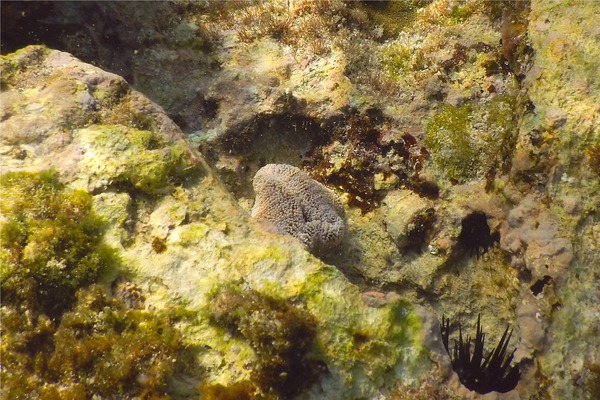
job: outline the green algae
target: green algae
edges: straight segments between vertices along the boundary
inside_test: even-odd
[[[349,331],[351,335],[351,345],[348,349],[354,358],[353,362],[359,364],[368,360],[371,364],[367,374],[375,374],[380,377],[392,369],[396,374],[401,376],[405,373],[410,376],[414,376],[426,369],[426,352],[419,340],[419,334],[421,327],[421,321],[414,313],[411,306],[407,303],[402,301],[397,301],[377,313],[377,318],[387,322],[383,324],[358,324]]]
[[[429,118],[425,126],[425,145],[431,153],[434,162],[445,174],[451,181],[464,182],[504,168],[511,155],[516,136],[516,122],[515,113],[516,101],[515,97],[506,95],[499,95],[490,100],[487,104],[474,104],[468,103],[458,107],[447,104],[443,104],[438,112]]]
[[[74,299],[75,292],[79,287],[92,283],[105,271],[118,263],[117,254],[101,242],[105,223],[92,212],[92,198],[88,193],[80,190],[68,190],[59,182],[58,174],[52,171],[43,171],[39,173],[19,172],[9,172],[0,177],[1,210],[2,214],[0,239],[2,247],[0,255],[1,266],[0,279],[4,303],[13,304],[26,303],[35,308],[54,316],[60,314]]]
[[[181,347],[181,341],[169,318],[162,312],[128,309],[120,300],[108,298],[101,286],[94,286],[78,291],[76,305],[72,310],[64,313],[59,323],[53,323],[45,314],[25,314],[9,306],[2,306],[1,313],[3,322],[1,354],[3,362],[1,398],[78,399],[87,399],[98,396],[105,398],[125,398],[170,399],[166,393],[167,378],[172,374],[177,353]]]
[[[26,83],[33,79],[37,79],[39,72],[39,66],[51,51],[44,46],[29,46],[22,49],[18,50],[13,54],[5,56],[0,56],[0,79],[2,90],[4,90],[9,86],[13,86],[21,88],[26,87]]]
[[[130,99],[125,101],[119,98],[115,99],[110,97],[104,101],[108,103],[114,103],[114,105],[104,118],[102,122],[107,125],[122,125],[131,127],[143,131],[154,131],[157,127],[156,121],[147,113],[142,112],[137,109]]]
[[[172,190],[174,182],[186,172],[188,167],[186,146],[182,140],[167,145],[155,132],[128,128],[118,125],[94,125],[78,131],[87,153],[82,163],[91,175],[103,178],[96,184],[103,185],[125,184],[148,194]]]
[[[449,19],[451,23],[457,24],[461,23],[465,21],[474,14],[473,5],[465,1],[458,1],[453,4],[449,14]]]
[[[177,231],[178,235],[174,241],[174,243],[181,246],[186,247],[197,245],[201,243],[205,239],[207,235],[210,231],[209,227],[203,223],[197,222],[198,223],[193,223],[180,227]]]
[[[410,304],[403,301],[397,301],[388,308],[388,317],[390,329],[386,332],[384,337],[397,348],[405,346],[416,346],[414,351],[418,352],[422,350],[422,345],[417,338],[421,329],[421,321],[414,312]]]
[[[427,122],[425,127],[426,131],[425,144],[430,151],[435,162],[446,174],[451,179],[460,180],[473,178],[477,173],[474,162],[478,157],[478,150],[473,146],[473,142],[469,134],[469,119],[472,112],[472,108],[469,104],[459,107],[454,107],[450,105],[444,104],[439,112],[430,118]]]
[[[411,50],[403,46],[392,46],[388,45],[383,48],[381,52],[381,60],[382,66],[387,75],[392,77],[408,73],[413,70],[412,56]]]
[[[209,310],[210,318],[214,324],[222,327],[234,335],[241,336],[255,352],[257,359],[254,363],[248,384],[238,383],[229,389],[221,385],[213,387],[210,391],[212,398],[225,398],[233,393],[239,393],[242,387],[247,389],[250,398],[257,398],[250,394],[259,390],[267,399],[283,399],[293,397],[315,382],[319,374],[320,364],[310,356],[315,336],[316,322],[313,316],[308,312],[292,305],[287,301],[262,294],[256,291],[243,289],[230,283],[216,289],[210,297]]]
[[[430,365],[427,359],[426,352],[420,341],[421,321],[409,304],[398,299],[390,301],[386,306],[377,308],[366,307],[361,303],[358,289],[351,287],[343,294],[337,293],[337,287],[343,284],[338,281],[337,271],[333,268],[320,270],[305,277],[299,296],[304,299],[309,310],[320,319],[316,338],[315,351],[318,358],[324,361],[332,374],[338,374],[347,387],[352,387],[352,398],[368,397],[371,393],[372,377],[394,380],[405,376],[414,377],[419,375]]]

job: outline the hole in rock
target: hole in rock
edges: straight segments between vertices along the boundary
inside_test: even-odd
[[[534,296],[536,296],[542,292],[545,286],[553,281],[552,277],[548,275],[546,275],[542,278],[537,280],[534,284],[530,286],[530,289]]]

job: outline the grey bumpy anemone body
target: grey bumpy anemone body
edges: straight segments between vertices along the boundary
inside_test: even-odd
[[[254,192],[256,196],[252,212],[254,218],[271,222],[282,232],[292,235],[306,246],[312,253],[319,253],[336,246],[340,243],[346,230],[346,224],[344,210],[341,204],[330,190],[318,182],[309,177],[305,172],[293,166],[284,164],[268,164],[260,169],[256,174],[253,181]]]

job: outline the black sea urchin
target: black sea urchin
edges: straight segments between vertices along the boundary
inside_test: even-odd
[[[485,394],[493,391],[505,393],[515,388],[520,377],[519,366],[510,366],[515,350],[507,355],[507,349],[512,333],[507,327],[497,346],[483,360],[485,334],[482,332],[479,315],[477,323],[477,331],[474,344],[473,354],[471,357],[471,339],[468,335],[465,342],[463,340],[461,327],[459,324],[459,337],[451,353],[449,347],[449,319],[442,318],[441,330],[443,343],[450,357],[453,369],[458,375],[461,383],[470,390],[481,394]]]
[[[470,214],[463,219],[461,223],[461,231],[458,238],[458,242],[465,252],[472,256],[473,255],[479,256],[487,251],[494,246],[495,243],[499,242],[500,238],[499,232],[492,233],[488,224],[487,217],[485,213],[477,211]]]

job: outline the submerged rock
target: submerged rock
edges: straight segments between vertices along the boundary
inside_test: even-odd
[[[35,171],[53,167],[66,187],[89,191],[94,213],[105,222],[104,243],[109,244],[120,261],[90,279],[104,284],[106,293],[114,280],[117,295],[134,308],[159,311],[170,318],[185,349],[168,347],[166,365],[159,373],[168,374],[169,386],[153,386],[176,398],[197,397],[200,384],[207,390],[260,390],[276,399],[282,389],[279,383],[266,380],[260,385],[244,386],[247,381],[274,371],[296,371],[303,366],[302,357],[293,355],[284,343],[262,347],[267,339],[287,341],[285,320],[313,334],[313,340],[300,342],[317,369],[311,384],[297,389],[301,398],[351,399],[369,397],[392,386],[394,381],[416,379],[428,370],[427,351],[420,342],[421,322],[411,305],[396,297],[374,308],[364,303],[359,290],[336,269],[310,256],[299,242],[264,231],[237,205],[199,155],[181,139],[181,132],[165,117],[160,108],[133,90],[120,78],[78,60],[65,53],[40,47],[29,47],[3,57],[3,101],[5,116],[0,125],[4,153],[2,171]],[[231,321],[217,316],[227,293],[241,293],[256,304],[270,304],[272,311],[264,310],[266,321],[254,321],[256,310],[227,305],[239,317]],[[20,370],[24,365],[8,362],[7,372],[35,375],[35,383],[48,379],[44,368],[31,372]],[[72,328],[65,326],[57,331],[49,330],[45,340],[67,346],[63,333]],[[74,320],[83,317],[81,308],[73,308],[63,314]],[[38,134],[20,128],[35,116]],[[9,335],[18,335],[23,324],[9,326]],[[130,338],[139,346],[146,346],[144,335]],[[3,387],[3,395],[12,396],[14,386]],[[122,281],[133,291],[123,296]],[[7,313],[13,313],[12,304],[2,304]],[[90,280],[71,282],[84,288]],[[47,272],[52,276],[63,273],[58,269]],[[97,390],[81,382],[83,390]],[[283,329],[281,339],[276,330]]]
[[[167,2],[145,7],[118,2],[2,3],[3,37],[16,50],[28,38],[49,40],[90,62],[122,75],[175,119],[187,136],[153,103],[131,89],[122,78],[78,61],[68,54],[31,46],[3,58],[0,165],[5,171],[39,171],[54,166],[66,186],[91,192],[94,212],[106,220],[104,240],[117,249],[124,263],[100,278],[107,283],[121,277],[140,290],[147,308],[180,307],[171,313],[191,349],[199,349],[179,371],[205,371],[192,376],[176,375],[168,392],[180,398],[197,397],[199,383],[205,393],[238,396],[259,390],[266,396],[283,395],[279,387],[249,382],[266,371],[289,370],[309,364],[319,373],[297,388],[300,398],[471,398],[475,396],[448,370],[449,360],[439,353],[425,351],[435,365],[423,364],[429,376],[418,378],[413,362],[440,337],[434,320],[405,302],[419,303],[475,332],[474,315],[481,313],[487,343],[498,342],[507,323],[514,327],[515,360],[523,374],[515,389],[504,395],[487,394],[492,398],[594,398],[600,362],[597,329],[599,244],[600,142],[598,131],[598,25],[592,17],[600,12],[595,2],[398,1],[373,4],[340,1],[277,0],[261,2]],[[338,193],[347,217],[347,230],[336,249],[320,257],[331,265],[313,259],[295,239],[263,231],[248,215],[253,201],[252,178],[263,165],[272,163],[296,165]],[[291,341],[294,335],[273,335],[264,327],[286,321],[313,336],[312,343],[297,341],[308,364],[288,354],[285,345],[260,345],[264,341]],[[225,296],[235,317],[218,319],[213,301]],[[263,314],[234,300],[241,298],[267,309]],[[219,178],[188,143],[200,146]],[[428,337],[414,338],[420,324]],[[315,320],[314,331],[304,323]],[[39,333],[49,332],[41,322]],[[269,356],[277,362],[263,365]]]

